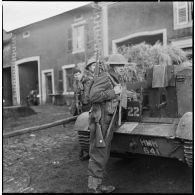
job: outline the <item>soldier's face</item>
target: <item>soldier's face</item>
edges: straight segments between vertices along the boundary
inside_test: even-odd
[[[79,72],[75,73],[74,76],[75,80],[81,80],[82,74]]]
[[[123,76],[125,73],[125,69],[124,65],[115,65],[114,67],[114,71],[120,75]]]
[[[95,70],[96,63],[91,64],[89,67],[89,69],[93,74]]]

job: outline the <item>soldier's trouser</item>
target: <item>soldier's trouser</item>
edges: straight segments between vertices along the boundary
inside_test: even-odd
[[[90,145],[89,154],[90,156],[88,168],[88,175],[93,177],[102,179],[105,171],[106,165],[107,162],[110,155],[111,143],[111,141],[113,136],[113,132],[112,130],[106,142],[106,147],[102,148],[97,148],[95,144],[95,139],[96,141],[95,134],[96,133],[92,132],[90,134]],[[102,133],[105,139],[105,137],[106,133],[109,126],[109,122],[110,122],[112,116],[106,116],[110,118],[106,121],[109,121],[100,126],[102,126]]]

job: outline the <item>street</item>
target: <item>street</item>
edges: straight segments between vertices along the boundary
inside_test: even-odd
[[[193,36],[194,6],[193,1],[169,2],[129,2],[107,1],[75,2],[55,1],[51,4],[47,2],[31,3],[20,2],[14,3],[4,1],[3,6],[4,10],[3,15],[5,19],[2,28],[3,35],[2,50],[2,135],[2,193],[85,193],[89,192],[116,193],[194,193],[194,157],[193,94]]]
[[[80,161],[78,156],[79,152],[79,147],[77,139],[77,134],[73,130],[74,121],[66,125],[66,127],[60,126],[40,131],[6,139],[3,140],[3,192],[21,192],[26,193],[30,192],[37,193],[82,193],[86,192],[87,186],[87,171],[88,161]],[[105,183],[116,185],[116,193],[193,193],[193,171],[185,164],[176,160],[172,159],[159,158],[147,156],[141,156],[137,158],[128,159],[118,158],[110,158],[105,179]]]

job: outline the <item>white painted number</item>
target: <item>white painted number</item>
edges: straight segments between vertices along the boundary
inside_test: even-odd
[[[129,107],[128,116],[134,116],[139,117],[139,107]]]

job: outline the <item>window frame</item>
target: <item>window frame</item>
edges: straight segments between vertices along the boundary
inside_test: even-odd
[[[178,23],[178,18],[179,20],[178,13],[178,3],[180,2],[173,2],[173,22],[174,30],[181,29],[185,28],[192,27],[192,22],[193,18],[191,16],[189,20],[189,14],[192,10],[192,6],[190,6],[190,11],[189,8],[189,3],[191,3],[191,0],[190,2],[186,1],[188,2],[184,2],[187,3],[187,9],[188,21],[180,23]]]
[[[86,20],[82,20],[82,21],[72,24],[72,54],[78,53],[85,52],[85,28]],[[75,37],[75,31],[77,27],[80,27],[78,26],[83,26],[83,48],[79,49],[78,50],[75,46],[76,40],[77,42],[77,37]]]
[[[83,20],[83,14],[79,14],[74,17],[74,21],[77,22]],[[78,18],[78,16],[79,16],[79,17]]]
[[[192,38],[186,38],[188,39],[174,40],[171,42],[172,45],[181,49],[190,48],[192,48],[192,53],[189,53],[189,55],[192,55],[193,53],[193,42]]]
[[[26,31],[25,32],[24,31],[22,35],[23,39],[30,37],[30,31]]]
[[[63,95],[72,95],[75,93],[73,91],[69,92],[67,90],[67,84],[66,80],[67,82],[66,78],[67,80],[66,73],[66,69],[75,68],[75,64],[70,64],[68,65],[64,65],[62,66],[63,78]]]

